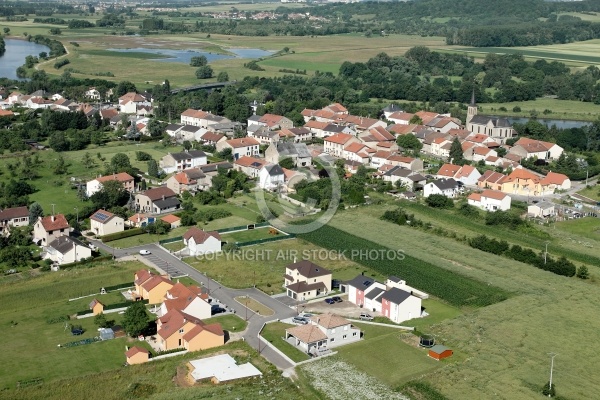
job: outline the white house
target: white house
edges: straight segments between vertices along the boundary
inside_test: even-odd
[[[505,211],[510,209],[511,203],[511,197],[503,192],[487,189],[480,193],[473,193],[468,196],[468,204],[472,205],[487,211],[499,211],[497,210]]]
[[[344,133],[340,133],[324,138],[324,152],[335,157],[339,158],[343,156],[345,147],[352,143],[358,143],[359,139],[352,135]]]
[[[91,180],[86,183],[86,194],[89,198],[95,193],[102,189],[102,184],[105,182],[115,180],[121,182],[124,188],[131,193],[134,191],[134,178],[126,172],[122,172],[116,174],[108,175]]]
[[[46,258],[51,259],[52,261],[61,265],[77,262],[91,257],[91,249],[86,245],[77,239],[66,235],[63,235],[53,240],[46,248]]]
[[[167,174],[175,172],[198,167],[207,164],[207,157],[205,153],[199,150],[191,150],[177,153],[169,153],[162,158],[159,163],[159,167]]]
[[[456,197],[461,190],[457,182],[454,179],[450,178],[448,179],[439,179],[435,181],[428,183],[424,186],[423,194],[425,198],[426,198],[433,194],[440,194],[450,198]]]
[[[515,143],[513,147],[509,149],[509,154],[514,154],[524,159],[534,158],[547,161],[552,160],[557,160],[563,152],[563,148],[554,143],[531,139],[522,137]]]
[[[219,252],[221,251],[221,237],[218,232],[214,231],[210,232],[206,232],[196,227],[191,227],[183,236],[183,241],[188,251],[190,256]]]
[[[33,236],[33,241],[42,246],[46,246],[51,242],[61,236],[66,235],[68,236],[70,232],[70,226],[64,215],[60,214],[43,217],[39,217],[34,225]]]
[[[110,212],[100,209],[90,216],[90,226],[95,235],[102,236],[114,233],[124,231],[124,219]]]
[[[201,320],[206,319],[211,317],[211,305],[207,302],[208,296],[207,294],[203,293],[201,288],[197,286],[191,286],[187,287],[178,281],[171,288],[166,291],[164,299],[157,314],[159,318],[165,315],[172,310],[179,310],[185,314]]]
[[[245,137],[243,138],[231,139],[226,141],[218,142],[216,145],[216,150],[220,152],[228,148],[231,149],[233,158],[235,161],[241,157],[246,156],[254,157],[259,156],[260,152],[259,148],[260,144],[256,139],[249,137]]]
[[[286,329],[286,334],[285,338],[287,342],[307,353],[317,356],[322,354],[323,350],[355,342],[361,339],[361,331],[349,321],[342,317],[329,313],[311,316],[309,323]]]
[[[464,165],[460,167],[460,168],[454,176],[454,179],[461,182],[465,185],[477,185],[478,179],[482,176],[479,172],[475,167],[468,165]]]
[[[544,201],[534,204],[528,206],[528,215],[533,217],[544,218],[549,217],[555,215],[555,205],[552,203]]]
[[[90,99],[93,100],[101,100],[101,94],[95,87],[91,87],[85,92],[85,96]]]
[[[10,230],[10,227],[20,227],[29,225],[29,209],[25,206],[21,207],[8,208],[0,211],[0,235],[5,234]]]
[[[259,187],[265,190],[276,190],[279,186],[283,184],[285,179],[283,169],[277,164],[267,164],[260,170],[259,175]]]

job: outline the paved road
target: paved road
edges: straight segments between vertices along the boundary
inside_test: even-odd
[[[242,318],[247,318],[248,327],[243,337],[248,344],[259,351],[268,360],[281,370],[287,369],[294,366],[276,352],[259,342],[258,334],[264,323],[272,320],[289,318],[297,314],[295,310],[276,299],[255,288],[241,289],[232,289],[224,286],[203,274],[186,263],[154,244],[137,246],[125,249],[115,249],[97,240],[89,240],[95,245],[118,258],[135,255],[148,261],[167,273],[176,272],[178,277],[186,275],[209,290],[209,294],[220,302],[226,305]],[[236,297],[245,295],[249,296],[273,310],[275,315],[268,317],[262,317],[233,299]],[[148,249],[152,254],[148,256],[139,255],[140,249]]]

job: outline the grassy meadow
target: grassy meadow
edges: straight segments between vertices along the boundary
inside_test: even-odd
[[[481,109],[480,114],[522,117],[530,117],[532,111],[537,112],[538,118],[592,121],[597,120],[600,113],[600,105],[589,102],[583,102],[575,100],[562,100],[547,98],[538,98],[533,101],[528,101],[500,103],[483,103],[478,105]],[[521,108],[521,113],[513,112],[513,108],[517,106]],[[502,111],[498,109],[501,107],[505,107],[507,111]],[[544,110],[550,110],[550,113],[543,114]]]
[[[489,398],[501,392],[505,398],[530,400],[547,380],[550,352],[560,353],[555,362],[555,383],[565,398],[584,398],[599,389],[595,379],[594,356],[581,350],[581,337],[592,337],[600,327],[600,322],[593,315],[600,304],[595,283],[555,275],[512,260],[482,252],[452,239],[437,236],[409,227],[399,226],[372,218],[379,214],[369,207],[364,207],[365,212],[341,212],[330,222],[333,226],[389,247],[402,249],[408,254],[447,269],[513,292],[514,296],[502,302],[480,309],[464,310],[464,314],[422,330],[435,335],[437,339],[465,356],[464,360],[437,370],[426,377],[430,383],[450,398]],[[597,266],[590,270],[592,275],[597,274]],[[355,230],[356,225],[363,227],[360,231]]]

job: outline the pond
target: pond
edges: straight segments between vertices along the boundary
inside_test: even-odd
[[[109,51],[122,52],[138,52],[158,55],[167,58],[158,58],[153,61],[185,63],[189,64],[192,57],[205,56],[209,62],[223,59],[240,58],[246,58],[253,59],[271,55],[274,52],[258,49],[248,49],[234,48],[226,49],[230,52],[235,54],[235,56],[215,53],[198,50],[177,50],[165,49],[143,48],[131,48],[129,49],[108,49]]]
[[[537,121],[549,127],[556,125],[557,129],[561,129],[580,128],[591,125],[591,122],[583,121],[569,120],[547,119],[542,119],[538,118]],[[532,118],[524,117],[505,117],[511,125],[515,123],[524,124],[528,122]],[[498,116],[493,116],[494,118],[498,118]]]
[[[10,39],[5,39],[6,50],[3,56],[0,57],[0,77],[3,77],[11,79],[19,79],[16,74],[16,69],[25,63],[25,58],[30,55],[37,56],[42,52],[49,53],[50,49],[46,46],[24,40]]]

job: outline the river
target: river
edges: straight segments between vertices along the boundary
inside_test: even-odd
[[[593,123],[587,121],[567,120],[545,119],[538,118],[537,121],[549,127],[555,125],[559,129],[582,128],[582,127],[591,125]],[[512,126],[515,123],[524,124],[528,122],[531,118],[525,117],[502,117],[507,119]],[[491,116],[495,118],[501,118],[496,116]]]
[[[46,46],[24,40],[10,39],[5,38],[6,50],[3,56],[0,57],[0,78],[19,79],[16,74],[16,69],[25,63],[25,58],[29,55],[38,56],[42,51],[47,53],[51,50]]]

